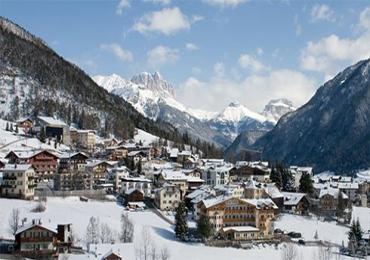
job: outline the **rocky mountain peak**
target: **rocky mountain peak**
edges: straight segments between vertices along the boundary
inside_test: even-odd
[[[264,108],[262,115],[264,116],[270,121],[275,123],[285,114],[295,110],[295,108],[290,100],[283,98],[279,99],[274,99],[270,101],[269,102]]]
[[[141,85],[148,89],[158,93],[162,92],[166,92],[171,95],[170,96],[174,97],[175,95],[175,91],[173,86],[167,81],[163,79],[162,75],[158,72],[151,73],[145,72],[133,76],[130,81],[136,84]]]

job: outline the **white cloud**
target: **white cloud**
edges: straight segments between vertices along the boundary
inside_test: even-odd
[[[214,6],[218,6],[223,8],[226,7],[235,7],[241,4],[248,2],[248,0],[203,0],[203,2]]]
[[[257,48],[256,51],[258,55],[260,55],[264,54],[264,52],[262,48]]]
[[[198,46],[193,43],[186,43],[185,47],[186,47],[187,50],[191,50],[192,51],[197,50],[200,48]]]
[[[362,11],[359,17],[359,26],[362,30],[361,34],[357,37],[353,38],[342,38],[334,34],[323,38],[315,42],[311,41],[307,43],[306,47],[302,50],[300,60],[300,65],[302,69],[324,73],[326,79],[329,79],[341,70],[350,65],[360,60],[370,58],[370,8],[367,8]]]
[[[237,101],[256,111],[261,111],[266,104],[272,99],[279,98],[288,98],[297,106],[304,104],[314,93],[316,85],[314,81],[298,71],[284,69],[280,70],[271,71],[264,75],[260,75],[254,74],[241,80],[234,80],[228,77],[223,70],[223,77],[219,77],[216,70],[215,75],[211,77],[209,81],[201,81],[195,77],[190,77],[179,86],[177,98],[185,104],[190,107],[215,111],[220,111],[232,101]],[[218,63],[217,68],[224,68],[222,63]],[[207,93],[204,95],[199,95],[199,93]]]
[[[160,45],[156,47],[147,52],[147,60],[148,64],[152,67],[157,68],[166,64],[172,64],[176,62],[179,58],[179,51],[176,49],[172,49],[168,47]]]
[[[312,21],[316,22],[319,21],[324,21],[335,22],[335,13],[328,5],[324,4],[315,4],[311,10],[311,17]]]
[[[368,7],[364,9],[361,13],[359,19],[359,23],[360,27],[361,27],[366,30],[370,30],[370,7]]]
[[[192,74],[197,75],[201,74],[202,70],[201,68],[195,66],[193,67],[192,68]]]
[[[242,54],[239,58],[238,61],[239,65],[243,68],[247,69],[250,71],[255,73],[260,72],[266,69],[266,67],[258,60],[250,55],[246,54]]]
[[[153,32],[162,33],[166,35],[171,35],[177,33],[178,31],[190,29],[192,21],[184,14],[182,12],[177,6],[173,8],[165,8],[159,11],[155,11],[147,14],[142,17],[133,25],[132,29],[139,32],[143,34],[147,34]]]
[[[192,23],[194,23],[204,20],[204,17],[199,15],[192,15],[191,19]]]
[[[144,0],[144,2],[151,2],[157,4],[167,5],[171,3],[171,0]]]
[[[214,65],[213,69],[215,77],[220,78],[226,77],[225,76],[225,67],[224,63],[220,62],[218,62]]]
[[[128,8],[132,5],[130,5],[130,0],[120,0],[116,9],[116,14],[121,15],[123,13],[124,9]]]
[[[101,44],[99,49],[110,52],[116,56],[119,59],[123,61],[129,61],[129,62],[133,60],[133,55],[130,51],[123,49],[120,45],[116,43],[111,43],[113,44]]]
[[[296,36],[300,36],[302,33],[302,27],[298,20],[298,16],[296,15],[294,16],[294,20],[295,32]]]

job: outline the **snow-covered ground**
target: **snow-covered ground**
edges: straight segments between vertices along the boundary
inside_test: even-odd
[[[107,252],[110,247],[118,248],[125,259],[135,259],[135,245],[141,238],[141,231],[144,226],[148,227],[151,233],[152,239],[159,248],[165,246],[169,249],[172,259],[186,260],[190,259],[194,260],[209,259],[219,260],[232,259],[279,259],[284,245],[280,245],[277,249],[273,246],[259,246],[249,250],[230,248],[218,248],[205,246],[201,244],[189,244],[176,241],[172,226],[150,211],[144,212],[128,212],[129,216],[135,223],[135,239],[134,243],[125,244],[105,245],[92,246],[91,250],[103,254]],[[97,201],[81,202],[77,197],[57,198],[52,198],[48,197],[46,211],[42,213],[31,213],[30,211],[36,203],[22,200],[0,199],[0,224],[0,236],[6,238],[12,238],[7,229],[8,218],[10,213],[13,208],[19,208],[21,213],[22,218],[27,217],[28,221],[34,218],[41,218],[44,223],[72,223],[74,231],[83,242],[85,231],[90,217],[94,216],[99,218],[100,223],[106,223],[114,230],[119,231],[120,225],[120,215],[125,210],[114,202],[105,202]],[[313,221],[306,221],[300,217],[294,216],[285,216],[279,222],[280,226],[289,227],[293,230],[305,230],[305,234],[310,235],[309,229],[315,230]],[[334,233],[327,238],[336,241],[340,241],[346,236],[345,231],[342,227],[330,224],[328,227],[322,223],[325,233],[332,232]],[[297,246],[299,255],[302,260],[315,259],[319,248],[305,246]],[[79,255],[70,257],[69,259],[88,259],[88,255]],[[325,237],[324,232],[319,232],[319,237]],[[90,255],[90,259],[95,259]]]
[[[35,138],[27,138],[23,136],[24,132],[22,128],[19,128],[19,132],[18,134],[14,132],[6,131],[6,124],[13,124],[14,127],[16,123],[0,119],[0,153],[5,154],[12,150],[31,149],[35,148],[36,149],[41,149],[54,150],[54,141],[52,140],[48,143],[42,143],[39,139]],[[68,146],[61,144],[57,146],[57,151],[62,151],[70,149]]]
[[[347,241],[347,233],[349,229],[345,226],[337,225],[336,222],[325,222],[320,220],[315,217],[306,217],[288,214],[282,214],[279,218],[275,223],[275,227],[287,232],[291,232],[292,231],[301,233],[304,240],[315,241],[314,237],[317,230],[318,233],[318,240],[328,241],[341,245],[343,240],[346,245]]]
[[[141,141],[143,145],[149,145],[153,143],[154,142],[158,141],[159,138],[158,137],[140,129],[137,129],[137,133],[134,137],[135,142],[138,143]]]

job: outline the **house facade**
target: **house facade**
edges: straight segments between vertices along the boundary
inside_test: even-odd
[[[161,210],[163,210],[172,211],[176,209],[181,201],[181,192],[178,186],[173,184],[169,184],[165,183],[161,188],[155,190],[155,196],[154,201],[156,206]]]
[[[203,200],[197,205],[198,209],[198,214],[203,214],[208,216],[212,225],[216,232],[218,232],[227,227],[254,227],[259,230],[258,235],[255,239],[269,239],[273,238],[273,221],[275,217],[275,211],[277,207],[272,201],[271,199],[245,199],[230,197],[219,196],[214,198]]]
[[[31,164],[19,164],[21,165],[13,164],[6,164],[4,168],[2,169],[3,177],[2,192],[2,196],[12,198],[33,199],[34,195],[34,190],[36,186],[35,181],[35,171]]]
[[[10,151],[5,157],[10,163],[15,164],[30,164],[34,167],[36,175],[35,176],[37,181],[45,180],[49,180],[53,179],[56,173],[59,156],[47,150],[22,150],[20,151]]]
[[[68,154],[64,154],[60,157],[60,161],[58,169],[54,181],[54,189],[57,190],[67,191],[74,190],[86,190],[92,188],[92,184],[91,175],[86,172],[85,167],[88,156],[83,153],[77,152],[79,153]]]

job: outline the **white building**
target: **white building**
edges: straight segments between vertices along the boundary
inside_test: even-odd
[[[3,189],[2,194],[6,197],[12,197],[26,199],[33,199],[34,195],[34,191],[35,185],[34,181],[35,175],[35,171],[31,164],[6,164],[2,170],[3,176],[3,183],[2,185]]]
[[[141,176],[142,177],[125,177],[121,179],[121,193],[124,194],[129,190],[132,189],[136,189],[141,191],[144,195],[145,196],[151,197],[152,187],[152,181]]]
[[[205,182],[205,184],[215,186],[228,184],[230,180],[230,170],[232,169],[232,165],[227,163],[219,164],[211,164],[207,163],[203,166],[199,167],[199,169],[201,172],[201,177]]]
[[[161,188],[155,190],[155,199],[154,201],[157,207],[161,210],[175,210],[178,206],[181,201],[181,192],[178,186],[177,185],[165,183]]]

